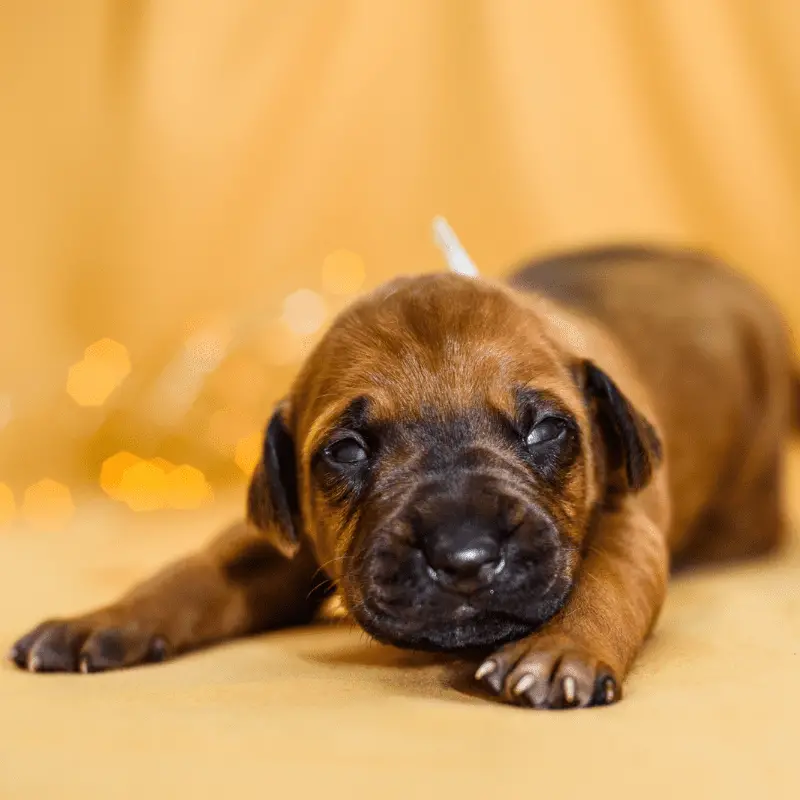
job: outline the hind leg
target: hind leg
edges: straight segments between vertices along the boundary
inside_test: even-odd
[[[759,470],[752,472],[752,476],[738,481],[730,491],[726,492],[723,500],[702,519],[684,549],[674,556],[673,563],[677,570],[685,566],[738,561],[765,555],[777,549],[784,541],[787,528],[783,499],[784,467],[784,454],[780,451],[767,459]]]

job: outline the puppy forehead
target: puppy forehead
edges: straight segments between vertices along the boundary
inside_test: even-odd
[[[337,421],[356,397],[369,397],[369,421],[414,420],[424,408],[444,417],[453,417],[478,407],[488,407],[512,415],[516,412],[517,388],[528,386],[560,398],[571,409],[579,404],[579,394],[566,366],[535,315],[499,290],[443,275],[444,280],[410,281],[406,289],[366,301],[336,322],[309,361],[297,389],[298,400],[303,404],[303,426],[314,439]]]

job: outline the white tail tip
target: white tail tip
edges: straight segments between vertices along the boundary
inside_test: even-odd
[[[444,218],[439,216],[433,219],[433,227],[434,241],[442,252],[450,270],[459,274],[472,277],[478,276],[479,272],[449,224]]]

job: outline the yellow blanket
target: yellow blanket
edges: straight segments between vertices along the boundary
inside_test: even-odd
[[[684,577],[675,582],[662,620],[628,683],[625,701],[609,709],[539,713],[493,704],[461,691],[463,668],[380,646],[346,625],[275,633],[197,653],[168,664],[98,675],[30,675],[5,664],[0,671],[0,798],[211,798],[247,797],[340,798],[514,797],[793,798],[800,796],[800,758],[796,749],[800,712],[800,542],[796,537],[788,551],[773,560]],[[198,515],[125,515],[105,503],[83,505],[69,531],[49,535],[14,529],[0,536],[0,643],[3,647],[44,616],[78,611],[106,600],[165,561],[196,547],[239,509],[233,499]],[[789,493],[795,520],[800,519],[800,451],[790,463]]]

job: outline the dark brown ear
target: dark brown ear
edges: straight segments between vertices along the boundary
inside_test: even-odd
[[[288,556],[293,556],[299,547],[300,513],[297,480],[297,461],[294,441],[285,421],[283,407],[278,407],[267,426],[262,457],[251,480],[248,493],[247,514],[249,522],[266,534],[281,552]]]
[[[621,489],[633,492],[641,490],[650,482],[653,472],[662,459],[662,443],[650,422],[636,410],[608,375],[590,361],[583,361],[582,366],[584,391],[595,414],[595,418],[603,439],[608,460],[609,478],[616,473],[623,479]]]

